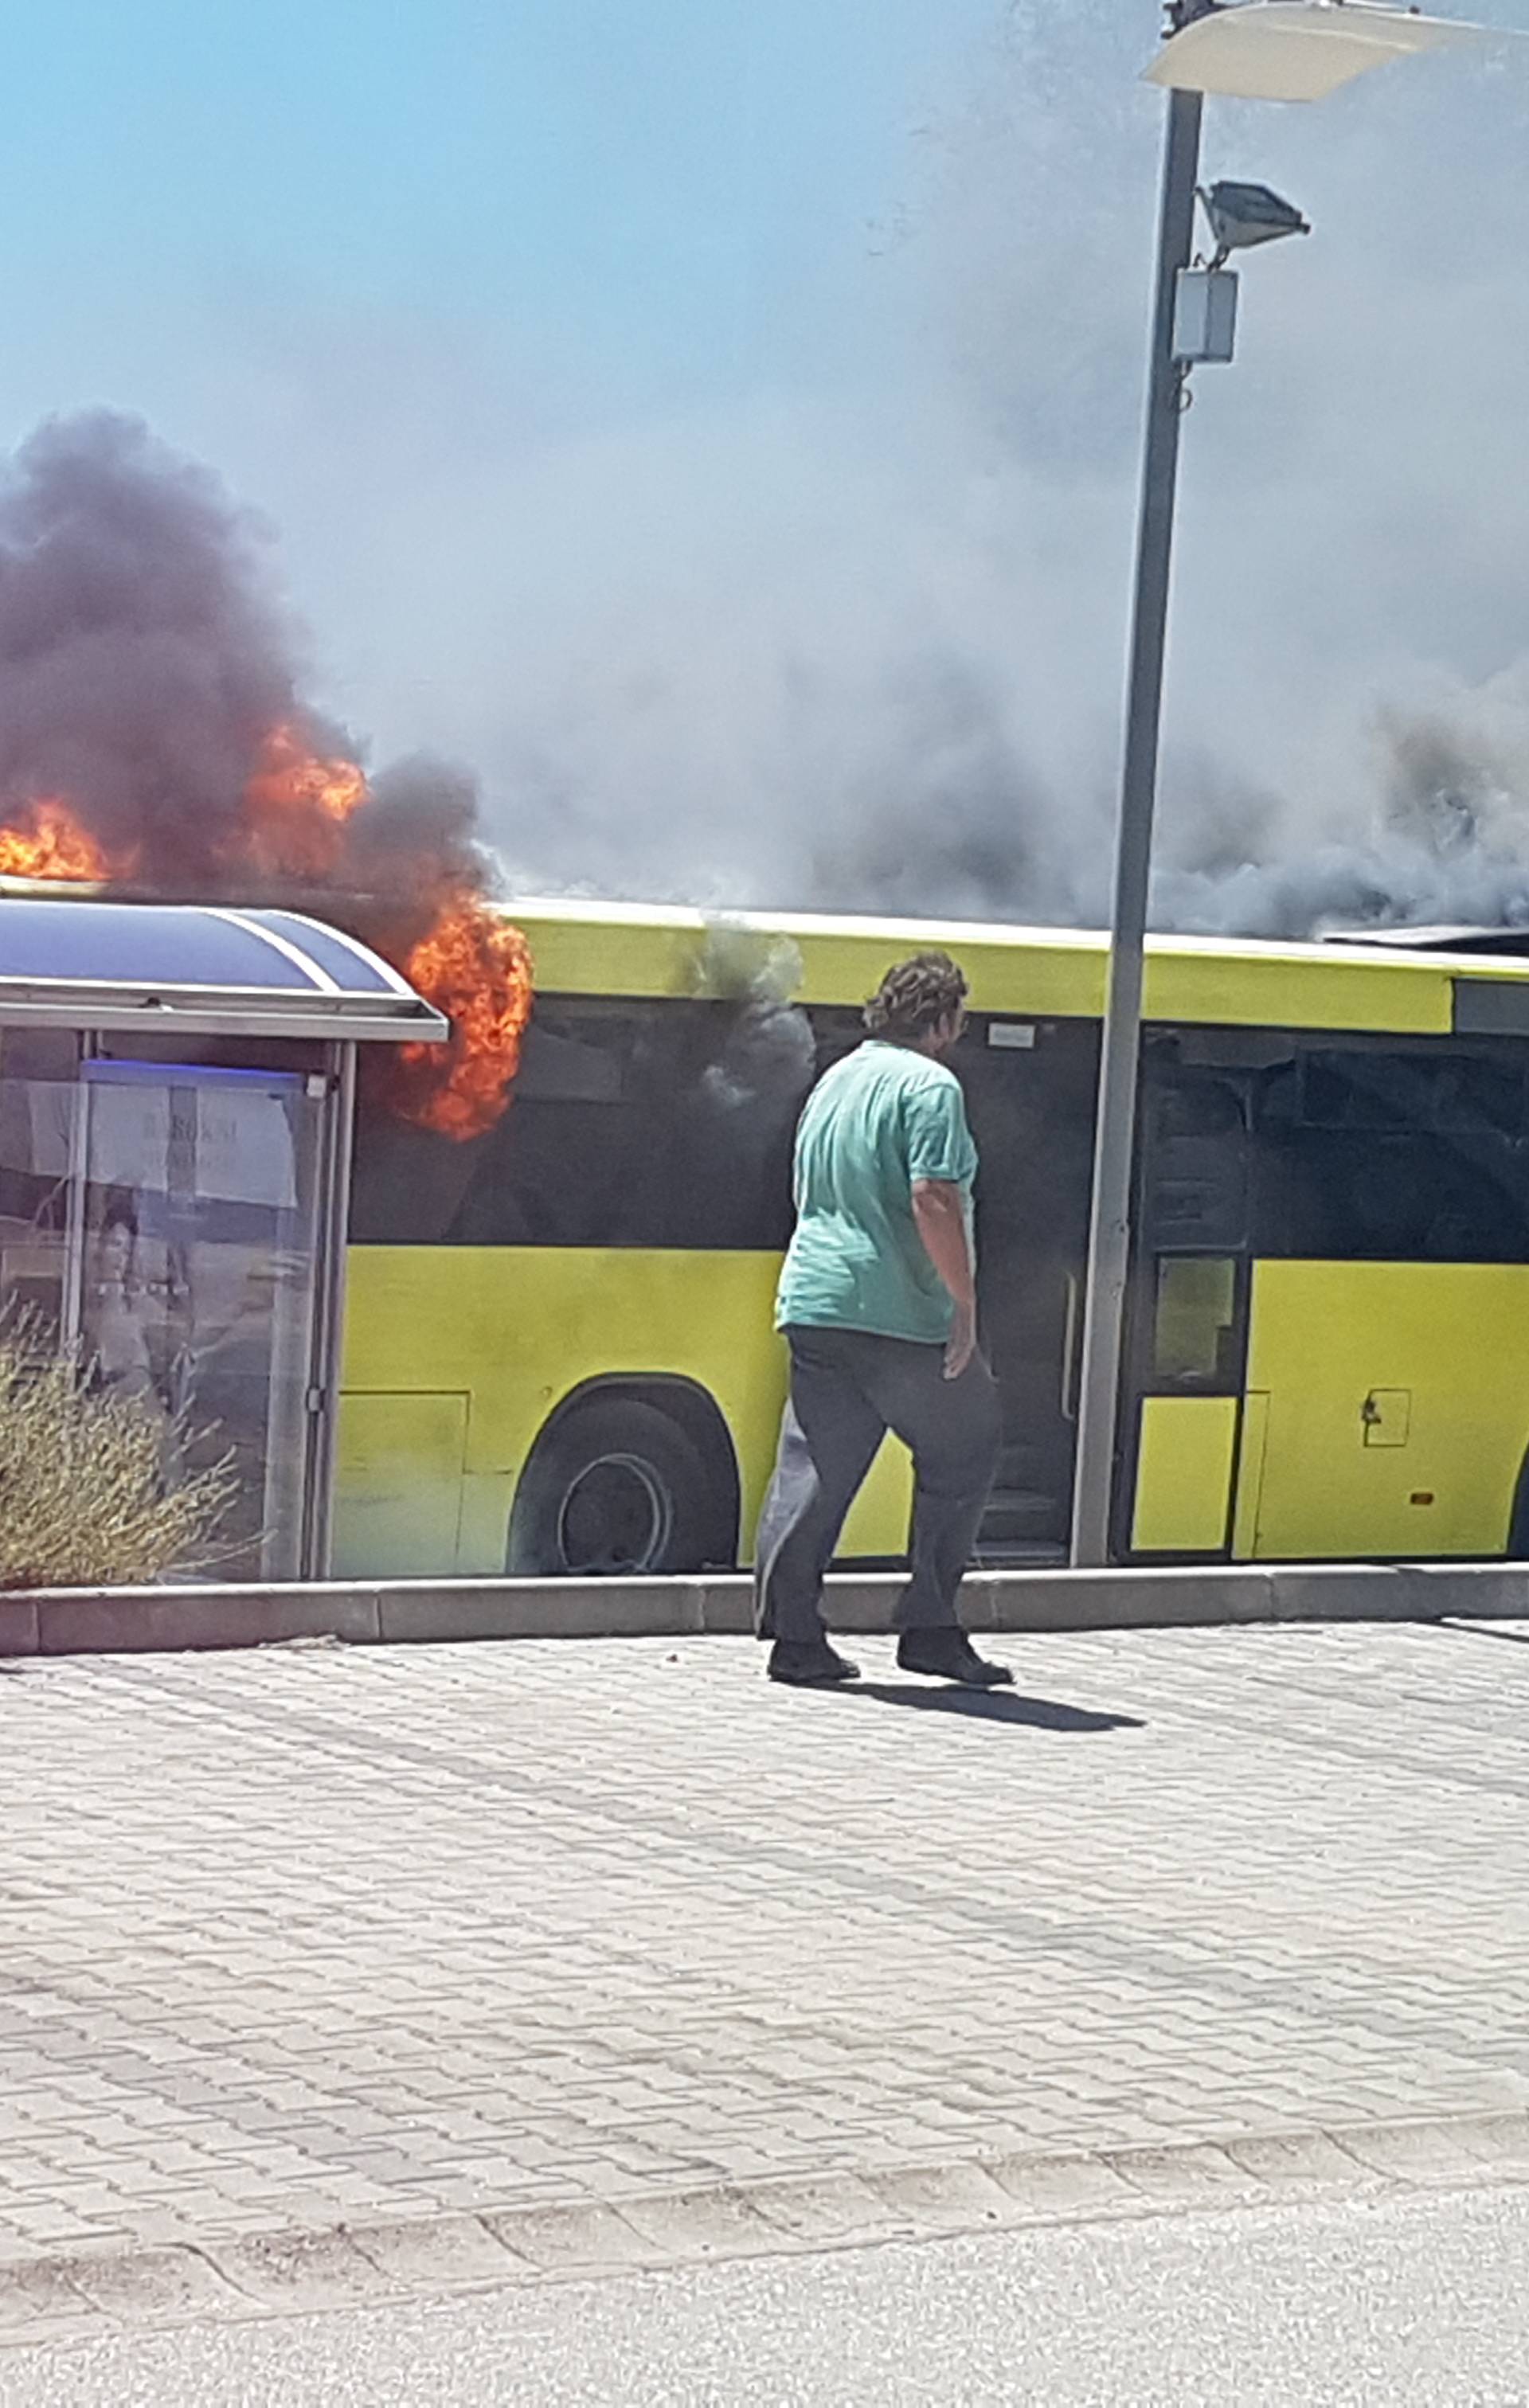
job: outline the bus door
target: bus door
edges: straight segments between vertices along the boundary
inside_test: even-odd
[[[1128,1303],[1122,1423],[1122,1460],[1115,1512],[1116,1554],[1140,1558],[1222,1558],[1234,1551],[1234,1521],[1248,1338],[1251,1187],[1249,1141],[1250,1076],[1244,1068],[1185,1060],[1177,1039],[1149,1039],[1145,1052],[1138,1146],[1136,1237]]]
[[[1093,1023],[975,1019],[956,1059],[980,1157],[978,1195],[979,1322],[983,1344],[998,1382],[1004,1420],[1004,1454],[978,1545],[978,1560],[990,1564],[1059,1561],[1065,1555],[1070,1518],[1082,1292],[1099,1034]]]

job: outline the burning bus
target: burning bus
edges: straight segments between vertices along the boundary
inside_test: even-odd
[[[299,718],[257,733],[237,788],[191,832],[92,815],[61,789],[0,805],[0,878],[12,895],[175,899],[279,933],[294,906],[376,953],[450,1031],[361,1049],[332,1501],[321,1515],[336,1573],[364,1575],[659,1573],[748,1562],[783,1398],[784,1366],[770,1303],[789,1225],[792,1133],[812,1079],[859,1036],[859,1005],[897,953],[936,942],[958,955],[972,984],[970,1025],[956,1057],[983,1162],[978,1199],[982,1326],[1004,1399],[1007,1453],[979,1543],[989,1562],[1061,1559],[1070,1512],[1080,1303],[1106,946],[1088,933],[789,915],[716,923],[679,908],[495,900],[474,837],[470,795],[435,770],[372,779]],[[1140,1562],[1529,1555],[1529,965],[1477,953],[1161,938],[1150,950],[1122,1437],[1112,1514],[1115,1554]],[[80,1240],[101,1256],[102,1328],[133,1374],[138,1237],[105,1175],[84,1193]],[[905,1451],[889,1440],[843,1535],[845,1559],[881,1563],[906,1549],[911,1479]],[[244,1146],[244,1184],[272,1175],[258,1143]]]
[[[514,921],[536,966],[536,1000],[500,1117],[474,1137],[374,1116],[358,1131],[336,1516],[336,1568],[357,1572],[653,1572],[745,1562],[772,1455],[785,1377],[770,1301],[789,1224],[791,1133],[810,1080],[860,1035],[858,1006],[892,959],[923,942],[952,950],[971,980],[971,1023],[955,1057],[982,1157],[978,1209],[982,1330],[1003,1394],[1007,1453],[979,1544],[988,1562],[1060,1561],[1067,1531],[1105,940],[1089,933],[785,916],[713,925],[680,909],[517,902]],[[1135,1250],[1113,1521],[1116,1555],[1142,1562],[1526,1555],[1529,1539],[1529,965],[1465,953],[1159,939],[1149,954]],[[910,1485],[907,1454],[890,1440],[844,1533],[845,1559],[881,1562],[906,1548]]]
[[[511,910],[422,858],[408,888],[321,887],[330,920],[376,945],[451,1034],[365,1047],[357,1096],[332,1520],[334,1570],[362,1576],[666,1572],[748,1562],[785,1385],[770,1303],[789,1225],[792,1133],[811,1081],[859,1036],[859,1004],[897,953],[936,942],[957,953],[971,982],[971,1022],[955,1058],[983,1160],[978,1199],[982,1330],[1003,1394],[1007,1453],[979,1542],[988,1562],[1059,1561],[1067,1531],[1105,941],[1087,933],[788,915],[715,923],[682,909],[519,900]],[[1529,1555],[1529,1361],[1519,1337],[1529,1304],[1529,965],[1477,953],[1158,939],[1150,950],[1133,1276],[1113,1522],[1116,1555],[1141,1562]],[[60,896],[137,885],[137,864],[107,865],[59,796],[0,834],[12,880]],[[310,901],[323,847],[305,813],[360,831],[373,801],[282,738],[279,810]],[[906,1548],[911,1484],[906,1453],[889,1440],[844,1533],[844,1559],[881,1563]],[[135,1237],[106,1184],[83,1204],[111,1295],[133,1293]],[[264,787],[250,840],[272,877]],[[259,1144],[245,1149],[246,1181],[271,1176]]]
[[[496,899],[469,778],[418,760],[370,772],[342,731],[307,707],[244,520],[209,478],[165,454],[135,423],[100,415],[41,429],[0,482],[0,875],[27,894],[182,904],[276,952],[359,945],[432,1022],[361,1048],[340,1352],[333,1567],[356,1575],[664,1571],[748,1561],[785,1383],[770,1302],[789,1225],[792,1131],[813,1077],[859,1036],[858,1006],[899,953],[939,942],[971,980],[972,1020],[957,1057],[983,1160],[978,1202],[983,1333],[1004,1397],[1007,1454],[980,1544],[990,1560],[1054,1560],[1067,1528],[1105,942],[1084,932],[782,915],[715,924],[686,910]],[[1132,1279],[1113,1518],[1115,1553],[1139,1561],[1529,1555],[1529,965],[1472,953],[1160,939],[1149,958]],[[88,1259],[111,1376],[150,1383],[218,1352],[170,1339],[186,1317],[166,1236],[149,1271],[125,1181],[82,1181],[72,1261]],[[274,1087],[229,1141],[211,1083],[191,1117],[160,1077],[156,1145],[224,1154],[240,1246],[284,1211]],[[907,1543],[908,1463],[889,1442],[844,1534],[849,1557],[882,1561]],[[253,1269],[216,1297],[225,1367],[240,1355]],[[124,1132],[136,1125],[127,1066],[95,1073]]]

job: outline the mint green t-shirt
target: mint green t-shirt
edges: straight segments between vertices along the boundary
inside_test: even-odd
[[[953,1182],[965,1191],[970,1232],[970,1197],[978,1161],[959,1082],[950,1070],[921,1053],[872,1039],[827,1071],[807,1100],[796,1137],[794,1184],[797,1221],[778,1289],[776,1326],[829,1326],[936,1344],[948,1338],[953,1314],[951,1300],[922,1243],[912,1211],[912,1184],[921,1179]]]

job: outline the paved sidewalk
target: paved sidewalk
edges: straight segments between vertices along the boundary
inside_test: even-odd
[[[1005,1642],[1022,1694],[985,1701],[896,1680],[884,1640],[859,1650],[880,1686],[838,1696],[771,1690],[748,1641],[610,1641],[41,1662],[0,1680],[0,2263],[93,2246],[222,2238],[446,2210],[527,2206],[814,2171],[946,2163],[980,2153],[1078,2149],[1529,2103],[1529,1633],[1501,1626],[1096,1635]]]

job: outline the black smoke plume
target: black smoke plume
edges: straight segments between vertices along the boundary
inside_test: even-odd
[[[174,455],[137,419],[99,411],[47,422],[21,446],[0,479],[0,824],[18,824],[39,798],[58,796],[135,889],[160,896],[300,900],[315,887],[372,899],[372,934],[399,950],[422,932],[443,893],[480,889],[486,866],[477,844],[478,789],[465,774],[416,759],[381,772],[341,834],[328,830],[330,859],[252,860],[247,838],[247,789],[263,768],[273,730],[287,729],[301,751],[343,762],[359,758],[352,738],[304,698],[294,631],[272,598],[262,523],[232,502],[211,472]]]

